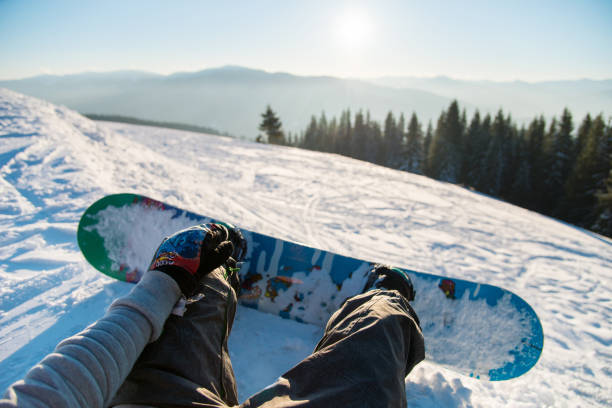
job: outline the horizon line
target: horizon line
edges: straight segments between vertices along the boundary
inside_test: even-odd
[[[4,78],[0,78],[0,81],[16,81],[32,79],[42,77],[66,77],[89,74],[100,75],[123,73],[138,73],[151,75],[161,77],[169,77],[184,74],[195,74],[207,71],[227,69],[241,69],[262,72],[272,75],[279,74],[288,75],[305,78],[329,78],[345,80],[355,80],[368,81],[382,79],[400,79],[404,78],[429,80],[438,79],[446,79],[463,82],[517,83],[526,83],[531,84],[557,82],[568,82],[589,81],[600,82],[612,80],[612,77],[597,78],[589,77],[551,79],[541,80],[509,79],[500,80],[498,79],[480,79],[453,77],[447,74],[419,75],[409,75],[385,74],[377,76],[357,77],[346,76],[346,77],[327,74],[302,74],[283,71],[278,71],[231,64],[227,64],[218,66],[208,67],[192,70],[182,70],[166,73],[157,72],[144,69],[126,68],[119,68],[111,70],[104,70],[88,69],[81,71],[62,73],[43,73],[22,77]]]

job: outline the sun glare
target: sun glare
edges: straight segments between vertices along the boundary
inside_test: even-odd
[[[352,10],[344,13],[336,19],[334,29],[335,39],[338,45],[346,49],[353,50],[359,49],[369,42],[372,34],[372,23],[367,13],[361,10]]]

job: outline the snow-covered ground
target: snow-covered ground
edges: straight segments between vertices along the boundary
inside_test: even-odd
[[[405,380],[409,407],[457,407],[470,406],[581,407],[612,406],[612,241],[453,185],[333,155],[172,130],[91,121],[68,109],[0,88],[0,391],[22,376],[60,341],[101,317],[112,300],[130,290],[130,285],[103,276],[85,262],[76,243],[76,228],[82,210],[106,193],[137,192],[254,230],[352,256],[502,286],[522,296],[540,316],[545,332],[545,344],[541,359],[531,371],[515,380],[493,383],[470,379],[425,361]],[[240,307],[230,345],[241,400],[263,387],[312,351],[322,329]]]

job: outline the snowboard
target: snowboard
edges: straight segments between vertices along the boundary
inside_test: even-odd
[[[543,330],[537,315],[527,302],[512,292],[492,285],[420,272],[402,268],[408,273],[416,291],[416,298],[411,304],[419,316],[426,346],[426,359],[455,371],[478,379],[495,381],[512,379],[523,374],[536,364],[543,348]],[[345,299],[362,292],[367,278],[367,273],[373,263],[247,230],[241,229],[247,241],[247,252],[240,270],[242,288],[240,301],[243,305],[283,317],[324,327],[328,319],[340,306]],[[227,221],[213,219],[137,194],[114,194],[102,198],[91,205],[82,216],[77,231],[78,244],[84,256],[94,268],[113,278],[127,282],[136,283],[147,269],[154,253],[163,238],[183,228],[202,223]]]

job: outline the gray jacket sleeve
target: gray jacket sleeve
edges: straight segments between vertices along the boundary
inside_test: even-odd
[[[155,271],[145,273],[143,278],[128,295],[113,302],[105,316],[81,332],[61,342],[55,350],[29,371],[24,379],[13,384],[0,402],[0,407],[106,407],[130,371],[146,344],[158,338],[165,322],[181,294],[176,282],[166,274]]]

